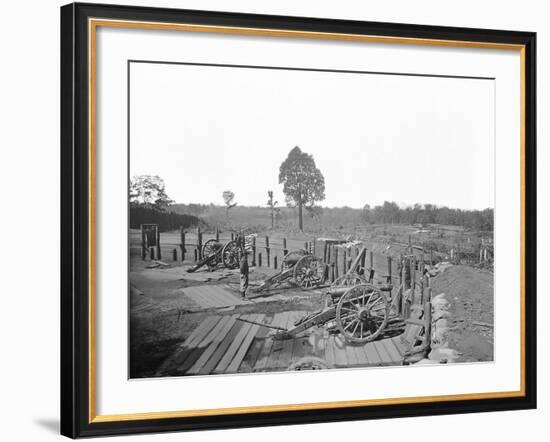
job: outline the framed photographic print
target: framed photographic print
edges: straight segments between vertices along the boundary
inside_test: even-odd
[[[61,196],[62,200],[61,265],[61,432],[72,437],[320,422],[533,408],[536,404],[536,207],[535,78],[536,38],[535,33],[91,4],[71,4],[61,8]]]

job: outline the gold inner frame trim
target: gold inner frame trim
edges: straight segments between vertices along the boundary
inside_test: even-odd
[[[333,408],[341,408],[451,401],[492,399],[521,397],[525,396],[525,228],[525,110],[526,106],[525,73],[525,45],[514,44],[385,36],[333,33],[238,27],[100,19],[90,18],[88,22],[89,50],[89,77],[88,81],[89,95],[89,250],[89,409],[88,417],[90,423],[211,416],[290,411],[319,410]],[[260,36],[317,39],[379,43],[505,50],[518,51],[520,55],[520,192],[520,325],[520,389],[516,391],[477,393],[344,401],[237,407],[232,408],[206,409],[104,415],[96,415],[96,287],[95,282],[96,264],[96,110],[96,32],[99,26],[107,27],[195,32]]]

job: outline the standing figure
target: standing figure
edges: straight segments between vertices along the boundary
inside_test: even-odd
[[[240,292],[243,300],[246,300],[246,293],[248,288],[249,282],[249,273],[248,256],[248,252],[244,248],[240,260]]]

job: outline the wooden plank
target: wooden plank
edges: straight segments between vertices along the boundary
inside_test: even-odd
[[[384,346],[380,341],[375,341],[374,344],[382,361],[383,365],[391,364],[392,360],[390,356]]]
[[[347,343],[345,345],[345,349],[349,367],[350,366],[357,366],[359,362],[356,353],[355,349],[355,345],[354,345]]]
[[[361,345],[357,345],[353,347],[357,361],[357,365],[363,367],[368,366],[369,364],[369,358],[368,358],[366,353],[365,352],[365,344]]]
[[[227,301],[224,296],[221,288],[217,286],[209,286],[208,294],[208,298],[212,304],[216,307],[220,307],[227,306]]]
[[[208,294],[208,287],[202,286],[197,286],[193,287],[189,287],[184,289],[184,293],[188,293],[191,298],[205,308],[209,308],[213,306],[213,304],[210,300]]]
[[[243,340],[244,340],[253,324],[240,321],[236,321],[241,324],[242,324],[241,328],[235,337],[217,365],[214,370],[214,373],[224,373],[227,368],[231,362],[233,358],[237,352]],[[254,320],[256,319],[258,315],[252,315],[249,317],[244,315],[243,318]]]
[[[156,371],[156,376],[163,376],[169,374],[171,374],[175,367],[181,366],[184,362],[194,350],[195,346],[205,335],[211,331],[214,326],[218,323],[221,318],[220,316],[212,316],[207,318],[196,328],[193,331],[183,343],[179,345],[178,349],[169,357],[168,357]]]
[[[264,369],[271,372],[276,365],[279,358],[279,355],[283,349],[285,340],[276,339],[278,340],[273,340],[273,342],[270,353],[267,360]],[[286,311],[281,313],[278,322],[280,327],[287,328],[289,321],[290,311]]]
[[[373,342],[368,342],[364,347],[365,352],[367,356],[369,363],[369,365],[381,365],[382,362],[377,350]]]
[[[268,335],[263,349],[254,367],[254,371],[261,371],[266,370],[267,364],[271,355],[271,351],[277,340],[273,339],[274,330],[271,330]],[[273,319],[271,325],[278,327],[283,327],[286,323],[287,316],[283,313],[277,313]]]
[[[356,355],[358,361],[358,365],[363,366],[367,366],[369,365],[369,361],[367,353],[365,351],[365,346],[368,344],[363,344],[363,345],[355,347]]]
[[[334,347],[333,349],[334,343],[334,337],[333,335],[329,335],[325,341],[325,359],[329,365],[330,369],[335,367],[335,360]]]
[[[197,328],[201,328],[196,335],[191,339],[187,342],[186,346],[192,348],[196,347],[212,330],[219,322],[223,317],[221,316],[216,315],[206,318],[205,321]],[[202,324],[205,324],[205,327],[202,327]]]
[[[188,295],[190,299],[201,307],[204,308],[211,308],[214,306],[213,305],[208,298],[203,294],[197,293],[193,293]],[[184,288],[184,293],[186,293],[185,290],[188,290]]]
[[[196,345],[197,341],[203,338],[214,326],[221,318],[220,316],[210,316],[200,323],[198,327],[194,329],[194,330],[184,342],[181,346],[192,347]]]
[[[333,342],[333,348],[335,360],[335,366],[340,367],[346,367],[349,365],[346,353],[345,346],[345,341],[339,336],[335,336]]]
[[[401,356],[404,357],[406,353],[410,348],[402,339],[402,335],[401,335],[391,338],[392,341],[398,350]]]
[[[199,370],[199,374],[210,374],[218,364],[220,360],[225,354],[237,335],[241,330],[246,323],[239,321],[235,321],[232,326],[229,332],[225,336],[221,343],[218,346],[216,350],[209,359],[207,363]]]
[[[176,371],[186,373],[193,365],[212,340],[220,331],[229,319],[228,315],[223,317],[221,317],[217,323],[210,332],[195,345],[193,350],[186,359]]]
[[[193,344],[197,337],[198,336],[202,336],[210,330],[220,317],[208,317],[198,325],[185,340],[183,343],[179,344],[175,351],[167,358],[163,362],[157,369],[155,375],[158,376],[163,376],[170,373],[171,368],[175,365],[181,364],[192,350]]]
[[[227,292],[223,287],[217,286],[213,286],[216,288],[212,292],[212,296],[213,300],[217,303],[217,305],[221,307],[226,306],[230,306],[234,305],[239,304],[238,299],[231,294]]]
[[[311,353],[307,350],[309,350],[309,336],[301,336],[293,340],[291,354],[290,363],[294,363],[304,357],[307,353]],[[304,312],[295,312],[296,314],[295,321],[299,318],[304,315]]]
[[[194,364],[188,371],[188,374],[198,374],[203,366],[208,362],[209,358],[213,355],[220,344],[229,332],[236,320],[236,316],[231,316],[226,322],[223,327],[221,327],[219,331],[212,339],[208,346]]]
[[[402,358],[399,352],[393,343],[391,339],[384,339],[380,341],[381,343],[384,347],[389,355],[393,363],[398,363],[402,361]]]
[[[299,338],[294,338],[283,341],[283,347],[276,365],[276,368],[280,368],[287,369],[289,366],[292,358],[294,345],[296,342],[302,340]],[[301,315],[301,313],[294,311],[289,314],[289,318],[287,324],[287,329],[292,327],[294,323]],[[308,342],[307,339],[306,337],[306,342]]]
[[[274,330],[271,330],[266,336],[266,340],[264,346],[259,355],[256,363],[254,367],[254,371],[261,371],[265,370],[273,346],[275,341],[273,338]],[[270,325],[277,326],[281,326],[281,322],[284,318],[284,314],[280,313],[275,315]]]
[[[201,289],[201,294],[204,300],[204,301],[209,303],[211,307],[218,307],[220,304],[219,299],[217,299],[217,294],[215,288],[215,286],[203,286]]]
[[[250,347],[248,352],[242,362],[239,368],[239,372],[253,372],[257,361],[263,349],[265,344],[269,338],[268,339],[268,335],[272,332],[269,328],[260,326],[260,327]],[[269,325],[271,324],[275,316],[276,315],[272,313],[265,316],[262,322]]]
[[[250,329],[247,335],[243,341],[240,347],[232,361],[225,372],[229,373],[236,373],[250,346],[260,327],[259,325],[254,324]],[[260,315],[257,319],[258,323],[262,320],[264,315]]]

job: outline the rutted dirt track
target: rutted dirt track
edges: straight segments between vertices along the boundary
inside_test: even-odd
[[[449,347],[457,350],[461,354],[458,362],[493,361],[493,344],[494,304],[493,273],[467,266],[457,265],[448,268],[432,280],[431,284],[434,294],[444,293],[447,300],[450,304],[450,328],[447,336]]]

